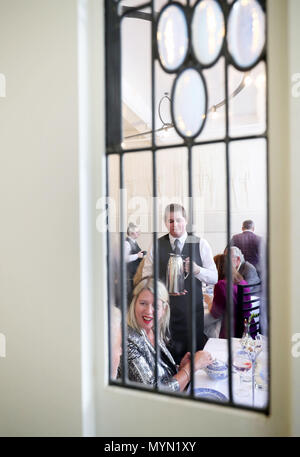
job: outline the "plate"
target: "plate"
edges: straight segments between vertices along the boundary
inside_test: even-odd
[[[226,396],[220,392],[216,390],[207,388],[196,388],[195,391],[195,396],[198,397],[209,399],[209,400],[226,401],[228,400]]]

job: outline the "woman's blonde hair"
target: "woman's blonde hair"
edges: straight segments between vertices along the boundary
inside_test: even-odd
[[[159,334],[159,338],[164,341],[167,342],[169,338],[169,324],[170,316],[169,295],[167,290],[165,286],[161,281],[157,281],[157,299],[162,301],[164,312],[159,322],[159,329],[158,327]],[[135,311],[135,307],[138,297],[143,290],[149,290],[154,296],[154,281],[153,277],[147,277],[141,279],[134,289],[133,293],[133,297],[131,302],[129,308],[127,316],[127,324],[134,329],[140,333],[142,329],[141,329],[136,320]]]
[[[133,278],[133,285],[134,287],[141,281],[142,277],[143,269],[146,257],[143,257],[139,265]]]

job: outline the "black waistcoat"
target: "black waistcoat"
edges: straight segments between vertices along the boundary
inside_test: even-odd
[[[189,312],[191,304],[191,274],[185,281],[185,288],[188,292],[188,295],[176,296],[170,296],[170,308],[171,312],[170,321],[170,328],[172,344],[170,350],[177,364],[184,355],[189,349],[190,323],[190,316]],[[196,350],[203,349],[206,340],[204,336],[204,315],[202,291],[202,282],[195,278],[194,284],[196,311]],[[162,282],[166,283],[166,276],[167,266],[169,258],[169,254],[173,252],[169,238],[169,234],[158,239],[159,271],[159,277]],[[199,246],[200,238],[194,236],[189,238],[195,243],[194,256],[194,261],[202,268],[202,261],[199,250]],[[181,254],[185,258],[190,256],[189,247],[190,243],[186,241],[183,248]]]
[[[132,279],[136,272],[138,266],[141,260],[142,259],[138,258],[134,261],[130,262],[127,263],[127,267],[128,275],[129,279]],[[137,253],[141,251],[141,249],[137,243],[133,242],[133,241],[131,238],[127,237],[126,240],[130,245],[131,250],[130,251],[129,255],[137,254]]]

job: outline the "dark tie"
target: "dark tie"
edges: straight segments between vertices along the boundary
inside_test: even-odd
[[[179,241],[178,239],[175,239],[174,246],[174,253],[176,254],[180,254]]]

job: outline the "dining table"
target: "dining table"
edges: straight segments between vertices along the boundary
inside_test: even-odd
[[[220,333],[221,327],[222,319],[215,319],[209,311],[207,303],[204,302],[204,334],[205,334],[207,338],[218,338]]]
[[[218,338],[220,333],[222,318],[216,319],[212,316],[210,312],[208,303],[212,301],[213,297],[214,285],[209,285],[203,284],[202,287],[203,298],[204,316],[204,333],[207,338]]]
[[[261,409],[265,408],[268,402],[267,363],[267,344],[264,340],[263,348],[256,361],[258,367],[252,380],[252,370],[249,371],[248,381],[243,381],[243,396],[239,394],[239,385],[240,381],[238,372],[233,368],[232,375],[232,399],[235,404]],[[195,395],[222,402],[229,402],[229,378],[215,380],[209,377],[205,369],[196,371],[194,381]],[[219,338],[209,338],[204,348],[206,351],[210,352],[213,358],[228,365],[228,340]],[[231,338],[232,354],[241,349],[240,338]],[[254,386],[252,389],[252,382],[254,382]]]

